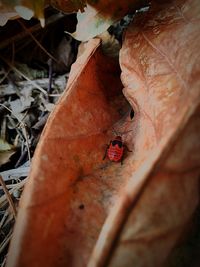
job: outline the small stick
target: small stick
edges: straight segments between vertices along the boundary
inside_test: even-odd
[[[10,242],[12,235],[12,229],[7,236],[3,241],[1,244],[0,249],[0,255],[2,252],[8,244]]]
[[[1,175],[0,176],[0,183],[2,186],[4,192],[6,196],[12,211],[13,211],[14,218],[16,219],[17,213],[17,211],[12,199],[10,194],[3,179]]]
[[[49,64],[49,82],[47,91],[48,95],[51,93],[52,83],[52,79],[53,69],[52,65],[53,63],[51,58],[50,57]]]
[[[14,167],[17,168],[21,165],[22,161],[24,160],[27,155],[27,148],[25,147],[26,148],[22,151],[20,156]],[[30,156],[29,154],[28,156]]]
[[[17,184],[16,185],[16,186],[9,190],[10,195],[11,194],[15,191],[13,190],[20,189],[25,185],[25,184],[28,178],[26,178]],[[4,195],[0,197],[0,206],[2,206],[6,199],[6,196]]]
[[[20,124],[21,129],[22,127],[22,132],[25,138],[27,147],[29,161],[31,164],[31,159],[29,146],[27,133],[25,124],[13,113],[11,109],[10,109],[6,106],[5,105],[0,103],[0,106],[2,106],[7,110],[17,119]]]

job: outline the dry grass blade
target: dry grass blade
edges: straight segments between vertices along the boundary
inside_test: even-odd
[[[2,253],[2,252],[9,243],[11,239],[12,235],[12,229],[7,236],[5,238],[1,244],[0,249],[0,253]]]
[[[1,229],[6,220],[8,216],[9,215],[8,210],[6,210],[0,222],[0,229]]]
[[[17,211],[12,199],[10,194],[8,190],[4,181],[3,180],[2,176],[0,174],[0,182],[2,186],[4,192],[7,198],[9,204],[11,208],[15,219],[16,219],[17,213]]]

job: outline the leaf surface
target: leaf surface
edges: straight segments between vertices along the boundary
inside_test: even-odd
[[[168,266],[169,256],[177,242],[182,236],[185,229],[190,221],[199,202],[199,198],[200,146],[199,136],[200,132],[200,84],[199,71],[200,67],[199,36],[200,31],[199,16],[200,7],[198,1],[194,0],[176,1],[156,6],[145,16],[139,16],[136,21],[128,28],[120,56],[120,60],[122,71],[122,80],[125,87],[124,94],[135,110],[135,131],[134,152],[129,164],[130,178],[119,199],[106,220],[90,261],[89,267],[111,266],[115,267],[122,266]],[[189,262],[184,267],[192,263],[191,257]]]

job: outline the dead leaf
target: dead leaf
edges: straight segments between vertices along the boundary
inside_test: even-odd
[[[15,152],[14,146],[10,144],[4,140],[0,138],[0,166],[8,162],[10,158]]]
[[[46,103],[45,105],[46,111],[49,111],[50,112],[54,109],[55,105],[56,104],[50,103]]]
[[[12,150],[13,149],[13,145],[10,144],[4,140],[0,138],[0,152],[3,152],[8,150]]]
[[[15,15],[18,15],[23,18],[28,20],[32,18],[34,16],[40,20],[42,26],[44,26],[44,11],[43,13],[44,5],[45,0],[36,0],[38,1],[30,0],[12,0],[6,1],[8,0],[2,0],[0,6],[1,19],[0,20],[0,26],[1,26],[5,25],[8,19],[14,19],[19,18]]]
[[[123,189],[121,198],[116,202],[104,225],[88,266],[92,267],[109,266],[117,267],[126,266],[168,266],[170,255],[178,241],[183,239],[185,230],[189,224],[199,203],[200,145],[199,137],[200,131],[200,84],[199,73],[200,63],[199,58],[200,54],[199,50],[200,32],[199,16],[200,6],[197,0],[177,1],[157,6],[145,17],[140,16],[129,28],[121,52],[120,58],[125,95],[133,107],[136,114],[135,120],[134,153],[127,167],[131,174],[127,186]],[[186,266],[192,264],[192,256]]]
[[[79,10],[83,11],[86,5],[86,0],[50,0],[50,4],[54,7],[67,13],[77,12]]]
[[[72,35],[76,39],[84,42],[106,31],[109,27],[111,25],[115,22],[120,19],[128,13],[135,11],[138,7],[143,5],[145,1],[137,0],[128,1],[122,0],[116,1],[112,0],[106,1],[88,1],[88,5],[84,8],[84,12],[80,11],[77,13],[77,17],[78,21],[76,31]]]
[[[22,114],[20,114],[26,110],[26,109],[30,108],[31,104],[34,100],[34,98],[32,96],[32,89],[26,88],[24,88],[20,93],[20,98],[12,101],[11,100],[10,105],[11,109],[15,115],[21,119],[25,116]]]
[[[131,108],[121,93],[122,85],[119,79],[120,71],[116,61],[103,55],[99,46],[100,41],[96,38],[87,44],[87,48],[72,67],[67,88],[49,118],[35,153],[29,180],[21,200],[19,213],[8,256],[7,267],[42,267],[87,266],[94,267],[108,266],[121,267],[138,266],[145,267],[154,266],[158,267],[165,266],[170,254],[190,222],[199,202],[200,148],[200,126],[199,41],[199,7],[198,0],[188,0],[157,6],[147,14],[139,16],[135,23],[130,26],[120,56],[124,93],[134,110],[135,118],[130,117]],[[102,161],[106,145],[113,137],[113,130],[123,133],[123,140],[133,152],[126,155],[123,165]]]

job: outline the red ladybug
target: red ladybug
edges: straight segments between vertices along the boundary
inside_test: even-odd
[[[109,145],[107,147],[103,160],[107,157],[106,156],[108,157],[110,161],[117,162],[121,162],[122,165],[122,163],[124,152],[125,149],[130,152],[131,152],[125,144],[123,144],[122,138],[121,136],[117,136],[113,139],[115,140],[111,140]]]

